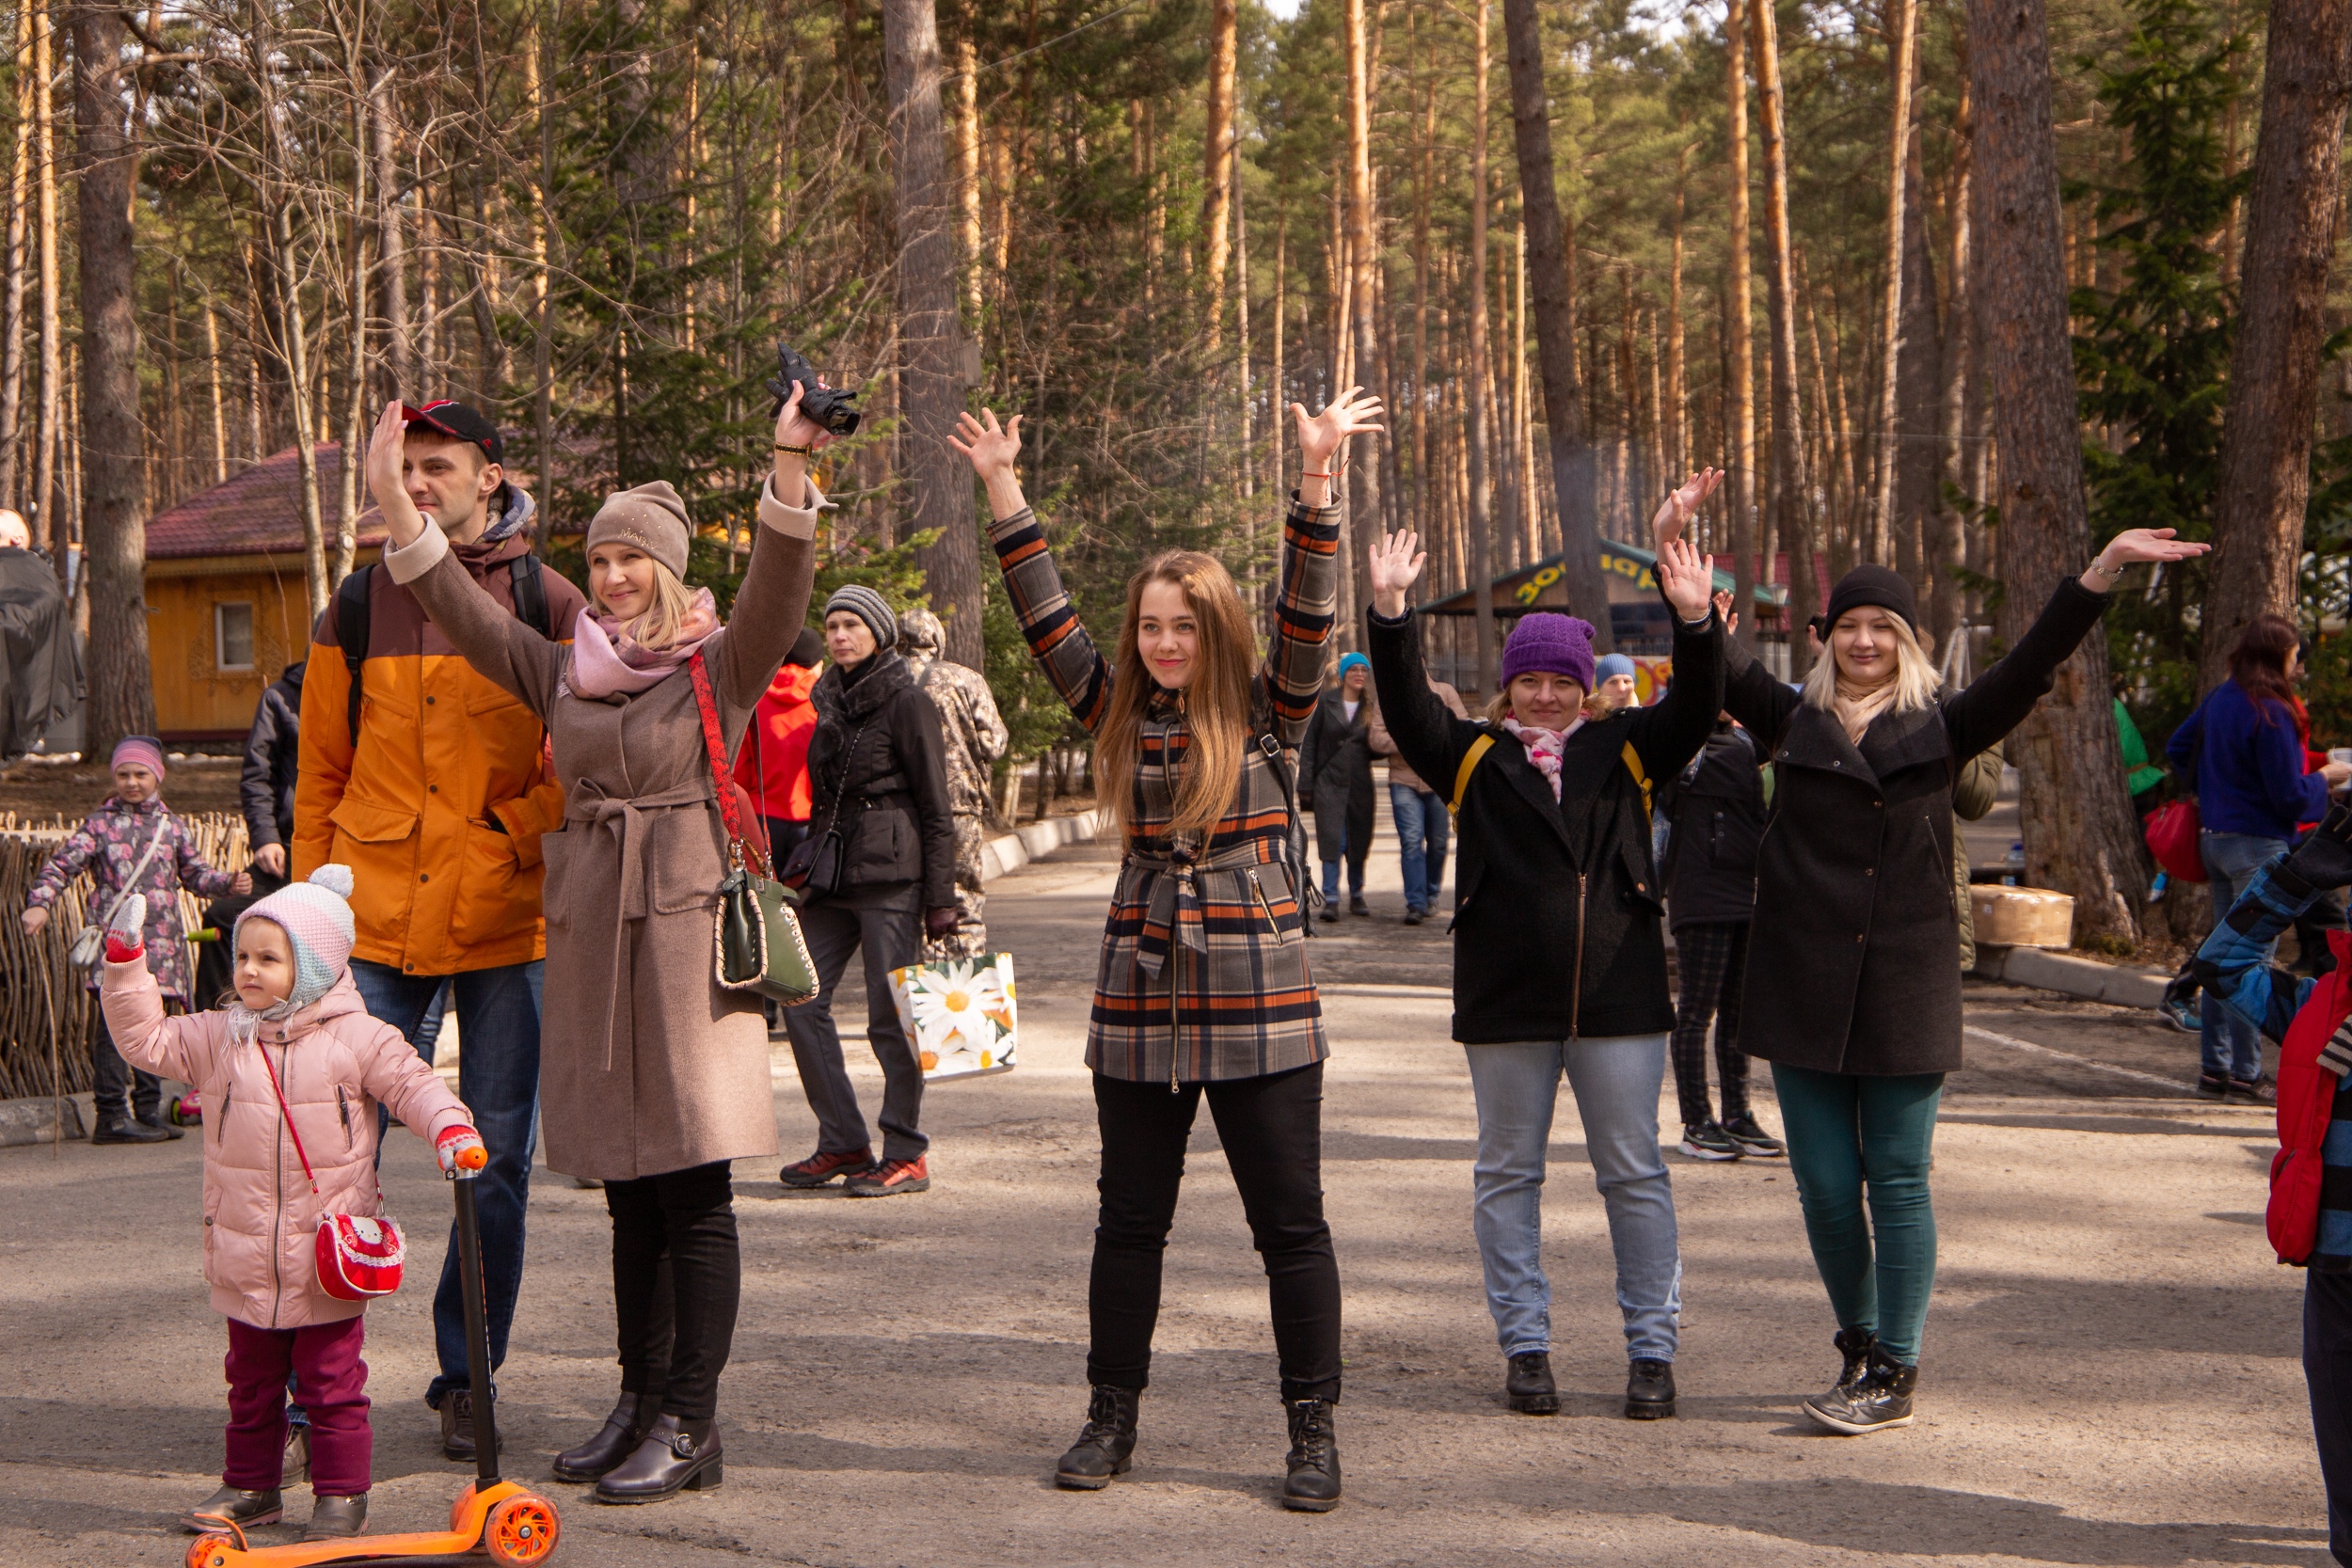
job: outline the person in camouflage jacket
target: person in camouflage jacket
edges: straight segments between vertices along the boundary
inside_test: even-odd
[[[186,1010],[196,998],[178,895],[183,887],[207,899],[251,891],[250,875],[218,870],[205,862],[184,822],[170,812],[160,795],[166,767],[160,742],[149,736],[125,736],[111,758],[116,789],[58,847],[33,881],[22,920],[28,937],[40,933],[67,886],[87,868],[96,883],[86,905],[86,922],[103,925],[119,903],[135,892],[146,898],[144,950],[161,993]],[[125,1065],[102,1022],[92,1047],[97,1120],[94,1143],[159,1142],[181,1134],[160,1124],[161,1080]],[[95,970],[86,977],[86,989],[96,994],[100,979]]]
[[[942,657],[944,626],[929,609],[914,608],[899,615],[899,644],[916,683],[939,710],[944,730],[946,770],[955,826],[955,884],[959,921],[952,937],[926,940],[925,957],[930,959],[981,957],[988,952],[982,880],[983,821],[990,805],[989,785],[993,766],[1005,752],[1010,736],[982,673]]]

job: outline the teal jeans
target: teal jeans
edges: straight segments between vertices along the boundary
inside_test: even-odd
[[[1916,1365],[1934,1275],[1936,1238],[1929,1184],[1933,1130],[1945,1075],[1867,1076],[1818,1071],[1775,1063],[1773,1074],[1790,1160],[1814,1259],[1841,1328],[1875,1331],[1885,1353],[1901,1365]]]

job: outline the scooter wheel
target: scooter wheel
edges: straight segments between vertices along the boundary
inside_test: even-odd
[[[187,1568],[224,1568],[229,1560],[229,1553],[235,1544],[229,1535],[215,1532],[201,1535],[189,1545],[184,1560]]]
[[[540,1564],[552,1555],[560,1538],[561,1525],[553,1505],[544,1497],[525,1493],[505,1499],[491,1508],[484,1528],[484,1547],[493,1562],[515,1565]]]
[[[172,1125],[183,1128],[201,1124],[202,1117],[200,1102],[194,1096],[174,1097],[167,1109],[167,1117]]]

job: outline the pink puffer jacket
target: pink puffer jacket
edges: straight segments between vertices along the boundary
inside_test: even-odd
[[[378,1102],[430,1142],[449,1126],[471,1123],[464,1106],[395,1029],[369,1015],[347,972],[323,999],[284,1021],[262,1022],[254,1043],[233,1047],[225,1010],[167,1018],[156,980],[141,960],[105,963],[101,996],[107,1025],[122,1056],[142,1069],[187,1081],[201,1092],[204,1111],[204,1271],[215,1310],[257,1327],[283,1330],[358,1316],[364,1304],[330,1298],[316,1284],[315,1230],[326,1212],[379,1215],[381,1200],[374,1169]],[[262,1059],[266,1052],[318,1185],[314,1196]]]

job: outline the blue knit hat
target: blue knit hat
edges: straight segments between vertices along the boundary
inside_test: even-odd
[[[1613,677],[1621,675],[1629,678],[1635,677],[1636,668],[1631,658],[1624,655],[1613,653],[1598,659],[1595,667],[1595,684],[1604,683]]]
[[[1343,682],[1352,669],[1360,667],[1368,671],[1370,667],[1368,657],[1360,652],[1348,652],[1342,657],[1337,670]]]
[[[1591,644],[1594,627],[1581,618],[1548,612],[1535,612],[1522,616],[1508,637],[1502,656],[1500,682],[1506,688],[1520,673],[1548,673],[1568,676],[1589,692],[1594,687],[1595,661]]]

